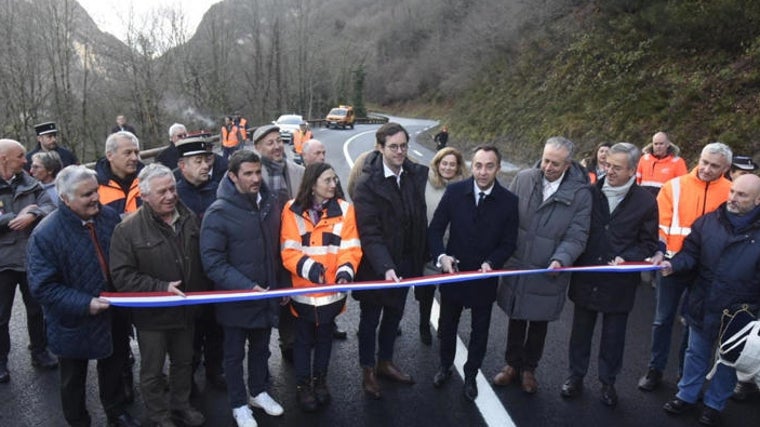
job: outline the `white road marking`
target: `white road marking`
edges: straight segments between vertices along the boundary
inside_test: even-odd
[[[361,136],[376,132],[373,130],[369,131],[366,131],[355,135],[351,137],[345,142],[343,146],[343,150],[344,156],[348,165],[349,165],[349,169],[353,168],[354,162],[350,155],[348,151],[348,146],[356,139]]]
[[[476,381],[479,393],[474,403],[475,403],[488,426],[516,427],[516,425],[509,415],[506,409],[494,392],[491,386],[481,371],[479,371],[476,378]],[[460,337],[457,337],[457,345],[454,365],[460,377],[464,378],[464,373],[463,369],[467,358],[467,349]],[[438,302],[434,298],[431,313],[431,322],[435,330],[437,330],[440,308]]]

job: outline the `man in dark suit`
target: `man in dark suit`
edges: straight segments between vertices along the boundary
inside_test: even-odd
[[[428,236],[431,252],[444,273],[452,273],[459,270],[488,272],[503,265],[515,250],[518,230],[518,198],[498,183],[495,178],[500,170],[501,156],[496,147],[490,146],[476,147],[472,162],[472,178],[449,185],[446,190],[436,210],[428,230]],[[464,367],[465,377],[464,394],[467,399],[473,401],[478,395],[475,379],[486,352],[492,306],[496,298],[498,277],[441,285],[440,334],[440,368],[433,380],[434,387],[441,387],[450,376],[456,350],[456,335],[461,314],[466,307],[471,309],[471,333],[468,349],[468,359]],[[450,233],[448,243],[444,251],[443,237],[447,227]]]

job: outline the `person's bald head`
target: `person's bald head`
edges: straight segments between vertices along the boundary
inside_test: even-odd
[[[652,140],[652,154],[657,157],[661,157],[666,156],[671,143],[668,136],[666,132],[658,132],[653,135]]]
[[[311,139],[303,143],[302,150],[302,158],[305,166],[312,164],[325,162],[326,150],[325,146],[319,140]]]
[[[751,211],[760,204],[760,177],[753,174],[746,174],[738,177],[732,184],[727,202],[726,209],[730,212],[739,215],[745,215]]]
[[[4,179],[8,180],[15,175],[22,172],[26,162],[26,150],[19,142],[11,139],[0,139],[0,173]]]

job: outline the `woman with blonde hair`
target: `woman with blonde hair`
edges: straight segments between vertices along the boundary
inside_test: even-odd
[[[431,161],[425,193],[428,223],[430,222],[448,184],[462,180],[469,176],[462,153],[454,147],[445,147],[438,151]],[[426,345],[432,345],[432,337],[430,329],[430,316],[436,286],[431,286],[415,287],[414,292],[419,304],[419,330],[421,342]],[[441,273],[430,264],[426,270],[426,274],[437,274]],[[448,241],[448,234],[443,238]]]

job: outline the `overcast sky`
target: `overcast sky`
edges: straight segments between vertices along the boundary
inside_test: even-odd
[[[93,19],[102,31],[109,33],[124,41],[130,13],[134,13],[136,23],[142,22],[146,16],[160,8],[180,9],[184,15],[187,25],[188,36],[192,36],[206,11],[214,4],[222,0],[88,0],[77,0]]]

